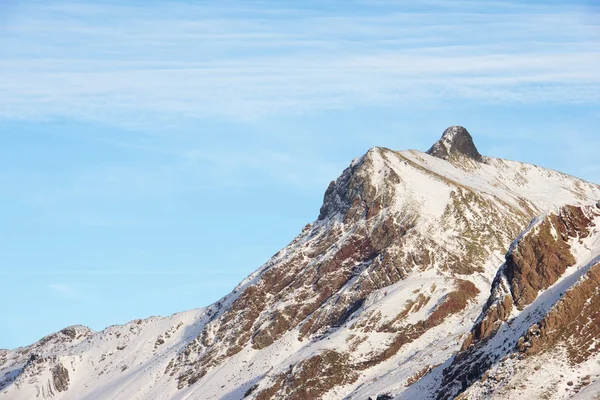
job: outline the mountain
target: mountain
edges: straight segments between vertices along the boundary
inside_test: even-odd
[[[0,399],[326,399],[466,399],[565,398],[576,395],[585,400],[600,391],[600,342],[598,285],[600,277],[600,187],[568,175],[529,164],[482,156],[465,127],[450,127],[429,151],[395,151],[377,146],[355,160],[328,188],[317,220],[305,226],[299,236],[222,299],[211,306],[163,318],[155,317],[95,332],[82,326],[69,327],[25,348],[0,351]]]

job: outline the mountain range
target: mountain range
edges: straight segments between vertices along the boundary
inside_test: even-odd
[[[374,399],[600,399],[600,186],[539,166],[480,155],[467,129],[454,125],[426,152],[375,147],[357,159],[327,188],[317,220],[306,225],[295,239],[215,304],[165,317],[153,317],[95,332],[85,326],[72,326],[45,337],[30,346],[0,352],[0,399],[127,399],[260,399]]]

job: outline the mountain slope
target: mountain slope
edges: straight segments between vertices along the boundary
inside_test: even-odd
[[[600,187],[565,174],[522,163],[480,156],[466,128],[452,126],[427,153],[374,148],[353,162],[327,190],[318,220],[306,226],[298,237],[219,302],[207,308],[163,318],[153,318],[95,333],[76,327],[77,335],[61,333],[26,348],[0,352],[0,398],[121,399],[239,399],[243,397],[262,399],[352,398],[363,399],[387,392],[398,394],[418,393],[422,397],[464,392],[474,383],[470,377],[464,387],[453,387],[446,377],[462,374],[459,359],[472,359],[485,339],[480,333],[486,314],[500,303],[502,264],[512,242],[529,226],[532,219],[566,204],[591,208],[600,197]],[[550,285],[523,285],[517,268],[511,277],[520,292],[513,302],[520,306]],[[513,310],[489,317],[500,324]],[[565,273],[560,267],[549,282]]]
[[[495,278],[489,299],[461,350],[448,366],[432,372],[429,377],[411,388],[413,393],[429,393],[431,398],[445,399],[457,397],[478,399],[494,397],[498,399],[537,398],[570,398],[586,387],[592,386],[578,398],[597,398],[600,373],[600,289],[600,203],[579,207],[567,206],[536,220],[513,244]],[[405,393],[406,398],[410,398],[410,393]]]

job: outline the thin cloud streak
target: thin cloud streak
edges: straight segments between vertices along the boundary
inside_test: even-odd
[[[62,283],[53,283],[46,286],[57,295],[64,298],[71,299],[75,299],[79,298],[79,296],[69,285]]]
[[[0,101],[0,118],[40,118],[63,117],[136,125],[152,125],[156,119],[219,117],[244,119],[281,114],[298,114],[326,110],[457,99],[491,102],[520,103],[546,102],[595,104],[600,101],[600,77],[595,66],[600,64],[599,23],[585,18],[582,6],[540,6],[495,3],[482,10],[482,3],[467,2],[474,12],[427,12],[422,9],[399,13],[396,2],[381,2],[381,7],[365,5],[365,15],[348,14],[342,7],[332,16],[323,11],[279,8],[275,10],[261,2],[231,9],[212,4],[194,5],[179,3],[175,9],[159,2],[144,8],[140,17],[140,7],[109,4],[103,6],[69,3],[47,6],[5,27],[8,37],[2,40],[9,50],[0,60],[0,90],[5,94]],[[115,19],[95,18],[93,10]]]

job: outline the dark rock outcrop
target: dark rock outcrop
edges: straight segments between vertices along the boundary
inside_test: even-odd
[[[507,278],[515,305],[520,311],[537,297],[539,291],[546,289],[556,282],[566,269],[575,264],[575,259],[570,251],[569,240],[578,237],[583,238],[588,235],[588,230],[592,222],[581,207],[564,206],[557,215],[551,215],[540,225],[536,233],[523,238],[512,252],[507,255],[504,271]]]
[[[68,370],[61,364],[59,363],[54,366],[51,370],[54,387],[58,392],[64,392],[68,390],[70,381]]]
[[[443,134],[441,139],[432,146],[426,153],[442,159],[449,160],[453,156],[459,154],[466,156],[474,160],[481,162],[484,159],[477,149],[469,132],[463,126],[453,126],[446,129]]]
[[[364,156],[353,161],[349,168],[345,169],[342,174],[336,181],[332,181],[326,191],[318,220],[322,220],[337,213],[344,216],[345,222],[356,221],[365,215],[369,219],[377,214],[391,199],[393,193],[390,189],[385,194],[379,193],[371,181],[374,160],[382,156],[387,150],[382,148],[374,147],[367,152]],[[386,189],[400,182],[400,178],[392,168],[386,168]]]
[[[340,385],[349,384],[355,382],[359,376],[357,372],[352,369],[349,363],[349,355],[336,352],[332,350],[327,350],[320,354],[304,360],[294,365],[290,365],[290,369],[286,373],[279,376],[274,385],[260,392],[255,399],[260,400],[268,400],[274,398],[284,398],[290,400],[316,399],[320,398],[333,387]]]

